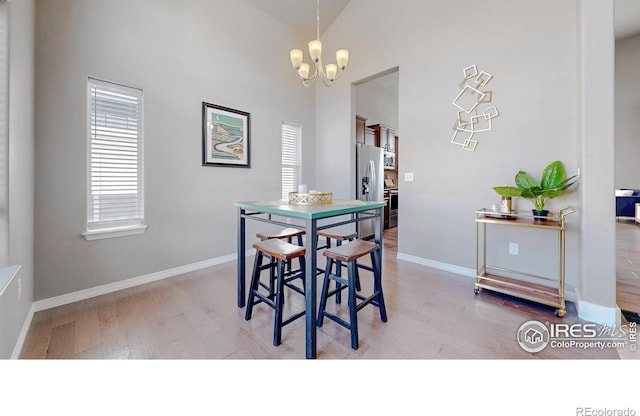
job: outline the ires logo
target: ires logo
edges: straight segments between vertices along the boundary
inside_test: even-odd
[[[517,341],[523,350],[532,353],[540,352],[548,346],[555,348],[578,348],[582,349],[595,348],[599,349],[612,348],[623,348],[627,345],[632,352],[636,350],[636,324],[632,322],[628,327],[611,327],[590,323],[553,323],[531,320],[522,324],[517,333]]]
[[[558,324],[549,324],[549,330],[551,338],[593,338],[598,336],[597,325],[595,324],[578,324],[578,323],[569,325],[569,324],[560,323]]]

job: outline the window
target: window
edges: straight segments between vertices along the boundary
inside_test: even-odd
[[[301,160],[301,128],[299,125],[283,122],[281,135],[282,137],[282,200],[288,200],[289,196],[289,192],[297,191],[297,186],[300,180]]]
[[[141,233],[146,229],[144,221],[143,178],[143,90],[89,78],[88,83],[88,162],[87,232],[83,234],[88,240]]]

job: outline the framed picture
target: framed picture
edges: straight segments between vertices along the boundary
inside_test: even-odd
[[[250,167],[250,113],[202,102],[202,112],[203,166]]]

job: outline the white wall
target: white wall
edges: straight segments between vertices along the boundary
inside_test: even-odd
[[[638,68],[640,68],[640,36],[629,38],[615,42],[615,188],[640,188],[640,96],[638,92],[640,88],[640,80],[638,76]]]
[[[33,300],[34,266],[33,268],[34,220],[34,177],[33,173],[34,143],[34,114],[33,109],[34,87],[34,51],[35,47],[34,20],[34,0],[13,0],[9,3],[10,11],[10,57],[9,106],[10,110],[9,129],[9,213],[9,263],[22,266],[17,276],[12,282],[0,299],[0,358],[9,358],[12,354]],[[23,295],[18,299],[18,277],[21,281]]]
[[[352,192],[343,177],[351,176],[354,142],[352,131],[354,108],[351,83],[396,66],[400,70],[399,123],[402,128],[400,178],[406,172],[414,172],[415,182],[398,184],[403,197],[400,201],[399,254],[456,267],[462,272],[473,273],[475,262],[474,210],[498,201],[492,186],[513,182],[514,174],[521,169],[537,174],[552,160],[562,160],[569,174],[575,174],[581,162],[579,130],[581,108],[578,78],[580,49],[578,3],[545,0],[532,7],[530,1],[484,1],[481,6],[470,0],[434,3],[416,0],[399,2],[391,9],[384,0],[352,0],[323,37],[325,51],[343,47],[350,49],[351,59],[347,73],[330,89],[317,88],[318,168],[330,160],[333,166],[343,166],[329,172],[317,171],[319,186],[339,194]],[[467,152],[450,143],[457,109],[450,103],[457,95],[464,68],[473,64],[495,76],[487,88],[493,91],[493,102],[501,112],[490,133],[480,135],[476,152]],[[578,226],[582,204],[579,190],[552,201],[549,209],[556,210],[567,205],[577,206],[580,213],[568,221],[567,244],[567,284],[573,287],[581,286]],[[547,256],[537,257],[537,248],[556,241],[551,236],[526,238],[531,250],[520,253],[518,264],[533,271],[555,260]],[[610,308],[615,302],[607,290],[606,299],[597,301]],[[604,284],[615,287],[615,276],[600,276]],[[530,209],[528,201],[518,200],[517,208]],[[370,22],[388,22],[380,26]],[[379,30],[383,26],[394,30]]]
[[[577,77],[579,88],[578,100],[579,128],[579,149],[581,174],[580,197],[579,250],[580,264],[578,288],[578,304],[579,316],[587,320],[614,325],[620,323],[620,312],[616,305],[615,208],[610,192],[614,187],[614,69],[614,8],[612,0],[579,0],[580,37],[579,60]]]
[[[282,119],[303,124],[304,182],[333,192],[336,199],[352,196],[355,103],[351,83],[399,65],[400,71],[399,123],[402,127],[401,172],[414,171],[416,182],[400,184],[404,196],[401,202],[400,252],[466,269],[473,267],[473,210],[496,200],[491,187],[509,181],[517,169],[537,171],[552,159],[561,159],[572,174],[584,160],[579,135],[581,90],[575,76],[580,70],[576,3],[545,1],[546,7],[529,8],[527,1],[487,1],[480,10],[472,1],[436,4],[406,0],[390,9],[384,0],[352,0],[324,37],[326,51],[346,46],[353,55],[346,75],[331,88],[317,87],[314,107],[314,92],[299,85],[290,67],[286,51],[304,41],[267,15],[241,2],[193,0],[189,2],[152,1],[38,0],[37,5],[36,131],[35,299],[43,299],[235,252],[235,201],[279,196],[279,131]],[[88,242],[79,236],[84,229],[86,172],[85,89],[88,75],[144,87],[146,102],[146,209],[149,231],[139,236]],[[32,182],[33,134],[33,67],[32,0],[13,0],[12,50],[11,217],[11,261],[21,264],[25,297],[19,302],[0,302],[2,320],[2,357],[12,348],[31,301],[33,285]],[[203,100],[252,113],[252,169],[201,168],[200,104]],[[455,114],[452,104],[463,69],[472,63],[493,74],[494,102],[502,112],[489,136],[482,138],[476,153],[464,152],[448,142]],[[609,308],[611,279],[616,276],[596,276],[584,270],[590,256],[580,252],[575,220],[570,226],[567,270],[570,284],[590,286],[586,298]],[[579,191],[553,203],[553,209],[570,203],[581,210],[598,195]],[[371,21],[401,22],[393,31],[380,31]],[[245,20],[216,20],[222,6],[226,15],[243,15]],[[612,233],[585,233],[608,243]],[[605,286],[603,298],[591,294]],[[260,22],[260,36],[256,36],[255,23]],[[115,20],[118,32],[108,32]],[[580,223],[592,232],[588,220]],[[333,169],[321,168],[329,160]]]
[[[300,84],[289,62],[288,51],[304,41],[273,18],[244,1],[206,0],[175,1],[169,0],[39,0],[37,4],[36,59],[36,196],[35,250],[36,300],[47,298],[236,253],[236,212],[233,201],[280,199],[280,129],[282,120],[303,125],[303,180],[311,186],[315,183],[314,140],[314,91]],[[86,170],[86,80],[90,76],[143,88],[145,111],[145,214],[149,229],[141,235],[88,242],[80,234],[85,230]],[[251,112],[251,169],[201,166],[201,101]]]
[[[398,113],[398,104],[397,85],[396,91],[392,91],[384,87],[375,80],[371,80],[357,85],[355,89],[356,103],[356,114],[361,116],[367,118],[366,125],[383,124],[394,128],[397,136],[399,134]],[[397,77],[397,74],[391,76]],[[389,74],[384,77],[389,77]]]

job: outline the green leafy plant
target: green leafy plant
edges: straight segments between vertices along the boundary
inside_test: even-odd
[[[528,200],[534,205],[535,210],[539,211],[543,211],[550,200],[559,196],[564,193],[567,189],[577,181],[577,175],[567,178],[563,164],[559,161],[553,161],[544,168],[539,182],[526,172],[521,170],[515,175],[515,179],[516,187],[508,186],[499,186],[493,187],[494,191],[502,196],[509,197],[519,196]]]

